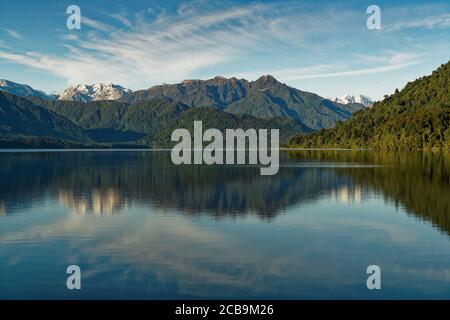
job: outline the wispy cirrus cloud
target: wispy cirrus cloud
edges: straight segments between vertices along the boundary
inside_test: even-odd
[[[345,70],[340,70],[321,73],[319,72],[308,74],[301,74],[297,76],[293,76],[288,80],[293,80],[314,78],[337,77],[342,77],[366,75],[385,73],[399,70],[416,65],[422,62],[423,60],[418,54],[399,53],[395,53],[385,56],[364,56],[360,58],[359,62],[365,62],[372,61],[378,64],[367,67],[359,68],[352,68]]]
[[[65,30],[59,38],[61,42],[51,46],[59,49],[45,52],[31,48],[26,51],[22,48],[0,47],[0,60],[45,71],[66,80],[67,84],[102,82],[115,82],[134,89],[139,89],[164,82],[174,82],[220,70],[222,75],[240,76],[252,79],[270,73],[284,81],[319,78],[342,77],[377,74],[399,70],[418,64],[422,61],[418,56],[389,52],[363,56],[355,53],[367,52],[386,44],[381,33],[367,31],[365,27],[366,11],[343,5],[320,5],[304,2],[270,2],[228,5],[224,3],[200,0],[183,3],[175,10],[149,8],[133,13],[122,11],[114,13],[96,10],[96,19],[86,10],[82,13],[82,30]],[[415,9],[414,14],[422,19],[410,21],[410,9],[398,13],[395,7],[391,13],[383,11],[383,16],[401,16],[395,24],[387,24],[387,28],[414,28],[412,21],[418,26],[446,26],[447,16],[434,14],[446,9],[433,6],[428,9]],[[246,65],[246,61],[255,62],[250,66]],[[284,57],[291,60],[284,64]],[[429,19],[422,18],[431,13]]]
[[[7,33],[10,37],[20,40],[24,40],[24,38],[18,31],[10,29],[5,29],[7,28],[3,29],[3,31]]]
[[[90,18],[83,16],[82,15],[81,20],[82,25],[85,25],[91,28],[99,31],[108,32],[113,31],[113,28],[110,26],[106,24]]]
[[[407,21],[403,21],[391,24],[386,29],[390,31],[398,30],[402,29],[419,28],[425,28],[429,29],[436,28],[441,28],[450,27],[450,13],[447,14],[435,15],[422,18],[417,18]]]
[[[134,27],[133,26],[132,23],[124,13],[111,13],[113,14],[108,14],[108,16],[114,19],[115,19],[120,22],[124,25],[130,28]]]
[[[47,71],[65,79],[69,83],[116,82],[131,87],[141,86],[144,82],[150,84],[175,81],[190,77],[193,73],[204,68],[235,60],[251,52],[276,50],[274,44],[290,46],[306,46],[306,38],[311,32],[311,26],[316,24],[317,15],[328,17],[327,22],[315,27],[314,32],[329,33],[332,29],[326,24],[335,21],[347,21],[348,16],[334,14],[333,8],[311,11],[292,10],[292,4],[271,4],[253,3],[239,6],[209,5],[205,1],[201,7],[189,2],[181,5],[175,13],[169,13],[163,10],[157,13],[147,10],[131,16],[121,13],[109,15],[109,17],[118,21],[126,28],[82,16],[82,30],[73,31],[63,36],[63,44],[67,50],[67,54],[61,55],[31,51],[25,52],[0,50],[0,59]]]
[[[280,80],[285,81],[308,79],[334,77],[344,77],[366,75],[385,73],[403,69],[420,63],[424,60],[420,55],[400,52],[380,52],[380,55],[352,55],[353,65],[347,64],[324,64],[316,65],[300,68],[295,68],[272,70],[268,72]],[[245,73],[237,74],[241,78],[254,79],[260,76],[264,71],[259,72]],[[367,65],[367,67],[355,67],[354,64]]]

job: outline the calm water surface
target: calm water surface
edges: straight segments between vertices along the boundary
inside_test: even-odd
[[[442,154],[412,153],[402,155],[343,151],[302,151],[282,154],[280,172],[274,176],[260,176],[259,168],[246,166],[173,166],[168,152],[118,151],[75,151],[71,152],[0,152],[0,298],[83,299],[108,298],[128,299],[225,298],[307,299],[352,298],[387,299],[427,298],[450,299],[450,157]],[[66,267],[72,264],[80,265],[82,272],[82,291],[69,291],[66,287]],[[369,291],[366,286],[366,267],[373,264],[380,265],[382,273],[382,291]]]

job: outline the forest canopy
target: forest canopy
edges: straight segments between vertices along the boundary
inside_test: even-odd
[[[357,112],[348,120],[344,122],[338,122],[335,127],[310,134],[299,134],[289,139],[289,146],[293,148],[362,148],[391,150],[396,149],[426,149],[441,148],[450,149],[450,62],[443,64],[429,76],[425,76],[407,84],[400,92],[397,88],[394,94],[387,96],[381,101],[375,103],[372,107]]]

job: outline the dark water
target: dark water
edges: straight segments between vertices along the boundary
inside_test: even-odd
[[[135,298],[142,299],[189,298],[262,298],[272,299],[347,298],[443,298],[450,299],[450,157],[440,154],[413,153],[400,155],[342,151],[308,151],[283,154],[280,170],[276,176],[259,176],[259,168],[244,166],[173,166],[168,152],[86,151],[82,152],[44,152],[0,153],[0,298]],[[82,289],[70,291],[66,288],[66,267],[72,264],[79,265],[82,271]],[[366,268],[373,264],[379,265],[382,273],[382,290],[368,290]]]

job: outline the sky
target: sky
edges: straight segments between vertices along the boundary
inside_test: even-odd
[[[217,76],[244,78],[254,80],[269,73],[280,81],[301,90],[313,92],[328,98],[339,97],[345,94],[362,94],[379,99],[419,77],[429,74],[440,65],[450,60],[450,1],[395,0],[283,1],[222,1],[207,0],[181,1],[167,0],[117,1],[95,0],[48,1],[0,0],[0,78],[26,84],[49,93],[61,91],[70,85],[82,83],[88,84],[100,82],[119,84],[132,90],[145,89],[157,84],[181,82],[186,79],[208,79]],[[66,23],[69,16],[66,12],[68,5],[78,5],[81,11],[81,29],[68,30]],[[377,5],[380,9],[381,29],[369,29],[366,23],[371,14],[366,12],[369,5]]]

